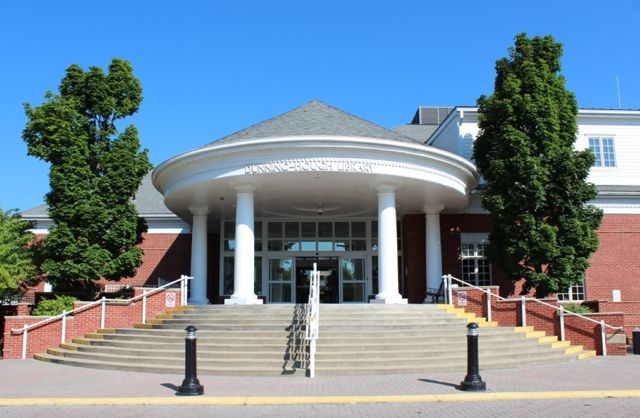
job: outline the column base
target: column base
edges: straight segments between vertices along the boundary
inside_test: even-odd
[[[187,304],[190,305],[207,305],[210,303],[208,299],[206,298],[201,299],[197,298],[189,298]]]
[[[408,304],[408,299],[404,298],[400,296],[396,297],[380,297],[376,296],[376,298],[369,301],[369,303],[374,304]]]
[[[249,297],[236,297],[232,296],[228,299],[225,299],[224,302],[225,305],[255,305],[264,304],[263,300],[258,298],[254,296],[253,298]]]

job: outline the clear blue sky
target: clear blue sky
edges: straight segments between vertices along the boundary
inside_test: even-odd
[[[26,121],[21,103],[40,104],[46,90],[56,90],[65,68],[71,64],[106,67],[113,56],[130,60],[145,89],[140,113],[126,122],[135,124],[154,164],[317,98],[389,128],[409,122],[418,105],[473,105],[479,95],[492,93],[495,61],[506,54],[518,32],[539,35],[551,34],[565,45],[563,72],[581,107],[617,108],[616,75],[620,78],[622,108],[640,108],[640,0],[607,1],[404,1],[343,0],[245,1],[207,1],[111,0],[104,2],[79,1],[7,0],[0,2],[0,49],[3,58],[0,67],[0,180],[0,207],[27,209],[42,203],[48,188],[48,165],[28,155],[20,134]]]

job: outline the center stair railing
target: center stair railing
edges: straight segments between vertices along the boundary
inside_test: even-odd
[[[313,270],[310,274],[310,284],[309,297],[306,309],[306,339],[309,343],[309,364],[308,362],[309,378],[315,378],[315,363],[316,343],[319,333],[319,311],[320,273],[317,269],[316,262],[313,265]]]
[[[564,315],[572,315],[596,324],[600,326],[602,355],[607,356],[606,332],[606,328],[616,331],[623,330],[623,327],[617,327],[606,324],[604,321],[598,321],[588,317],[572,312],[565,310],[561,305],[560,307],[547,303],[535,298],[525,297],[508,299],[496,294],[492,293],[490,289],[487,289],[476,286],[448,274],[442,277],[445,288],[446,301],[449,305],[453,303],[452,291],[453,287],[458,285],[453,284],[454,281],[466,287],[469,287],[483,292],[487,295],[486,299],[487,321],[491,323],[492,297],[500,301],[511,302],[520,302],[521,316],[521,326],[526,326],[526,304],[528,301],[536,303],[555,309],[558,313],[560,333],[560,340],[565,342],[565,332]]]

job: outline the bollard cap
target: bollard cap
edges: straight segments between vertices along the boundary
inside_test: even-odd
[[[479,329],[479,325],[477,323],[473,322],[472,322],[468,324],[467,325],[467,335],[470,336],[476,336],[479,334],[478,329]]]
[[[187,331],[187,335],[186,338],[188,338],[195,339],[197,328],[194,326],[193,325],[189,325],[185,330]]]

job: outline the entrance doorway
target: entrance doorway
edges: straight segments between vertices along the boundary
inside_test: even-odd
[[[310,275],[313,268],[313,264],[317,263],[317,268],[320,273],[320,303],[340,303],[339,286],[338,263],[338,257],[332,257],[321,258],[311,257],[300,257],[296,259],[296,303],[307,303],[309,295]]]

